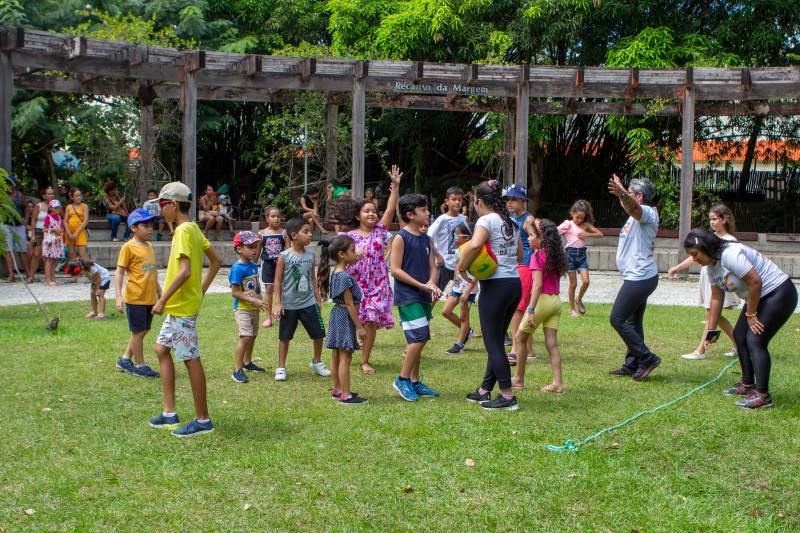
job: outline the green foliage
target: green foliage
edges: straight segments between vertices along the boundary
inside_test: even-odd
[[[28,21],[24,10],[19,0],[0,0],[0,25],[15,26],[22,26]]]
[[[22,221],[16,208],[9,197],[8,193],[9,189],[9,184],[7,180],[8,173],[0,166],[0,225],[2,222],[15,221],[22,224]],[[3,254],[8,248],[9,243],[6,242],[6,235],[5,231],[0,231],[0,254]]]
[[[71,34],[104,39],[121,40],[168,47],[184,48],[189,47],[191,43],[180,38],[172,28],[158,29],[155,17],[143,18],[133,14],[112,13],[100,10],[87,10],[81,12],[82,22],[66,31]]]

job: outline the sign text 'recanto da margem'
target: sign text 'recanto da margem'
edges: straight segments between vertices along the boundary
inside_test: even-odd
[[[396,81],[393,89],[398,92],[417,93],[424,93],[445,94],[449,93],[475,95],[489,95],[489,87],[473,86],[457,83],[450,84],[444,83],[418,83],[418,84]]]

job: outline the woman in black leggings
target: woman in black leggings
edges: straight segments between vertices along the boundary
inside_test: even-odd
[[[736,395],[745,397],[736,402],[737,406],[752,409],[774,406],[768,388],[771,363],[768,345],[772,338],[788,320],[797,307],[798,299],[797,290],[788,275],[780,270],[774,263],[755,250],[736,242],[725,241],[708,230],[698,228],[691,231],[684,241],[685,250],[700,264],[708,267],[708,273],[712,286],[711,302],[707,330],[718,333],[708,342],[715,342],[719,332],[716,328],[724,300],[724,292],[736,292],[746,303],[734,328],[734,337],[742,371],[742,381],[723,391],[724,395]]]
[[[468,278],[466,270],[485,245],[491,248],[497,259],[497,269],[493,274],[480,281],[479,311],[482,334],[488,357],[485,375],[481,387],[466,396],[470,403],[479,403],[484,410],[518,410],[517,400],[512,391],[510,366],[505,351],[504,342],[505,334],[521,297],[522,290],[516,265],[522,257],[522,247],[517,225],[511,220],[502,197],[500,184],[496,179],[480,183],[475,192],[474,207],[479,216],[472,238],[461,250],[461,258],[457,266],[463,277]],[[496,383],[500,387],[500,395],[492,401],[490,394]]]

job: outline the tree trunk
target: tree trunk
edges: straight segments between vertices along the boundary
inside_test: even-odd
[[[52,150],[48,150],[47,155],[47,159],[49,167],[50,173],[50,186],[56,191],[58,191],[58,182],[55,165],[54,163],[53,154]]]
[[[530,147],[528,160],[529,168],[528,207],[529,212],[536,215],[540,204],[541,194],[544,176],[544,151],[537,142]]]
[[[757,140],[759,134],[763,123],[763,116],[756,116],[753,121],[753,125],[746,150],[736,195],[740,198],[746,195],[748,182],[750,178]]]

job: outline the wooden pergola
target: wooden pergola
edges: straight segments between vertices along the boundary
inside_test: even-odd
[[[196,116],[198,100],[222,100],[291,103],[293,90],[323,91],[327,93],[326,170],[328,179],[336,179],[336,127],[339,101],[349,92],[352,99],[352,189],[355,196],[364,195],[365,106],[447,111],[507,113],[504,171],[516,183],[527,185],[528,121],[530,114],[666,115],[682,117],[682,166],[680,194],[680,241],[687,234],[691,224],[694,124],[696,116],[775,115],[800,115],[800,67],[740,68],[632,69],[562,66],[450,64],[404,61],[379,61],[285,57],[182,50],[127,42],[69,36],[55,33],[0,26],[0,165],[11,173],[11,93],[13,87],[43,91],[139,97],[141,113],[141,164],[146,178],[152,167],[154,98],[179,98],[183,114],[182,180],[196,191]],[[657,107],[648,105],[647,101],[659,100]]]

